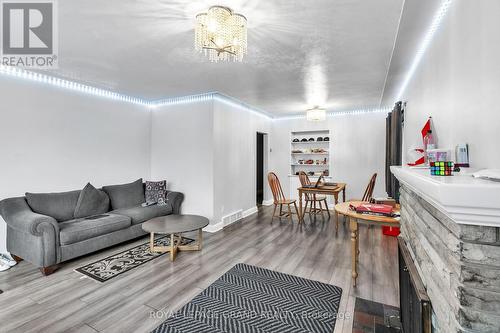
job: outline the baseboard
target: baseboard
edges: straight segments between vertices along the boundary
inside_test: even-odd
[[[219,222],[219,223],[211,225],[210,224],[204,228],[203,227],[203,231],[210,232],[210,233],[214,233],[223,229],[224,226],[222,222]]]
[[[257,206],[255,206],[247,210],[243,211],[243,218],[247,217],[258,212],[258,210]]]
[[[274,201],[271,199],[269,200],[264,200],[262,203],[263,206],[269,206],[273,205]]]
[[[232,222],[234,223],[227,224],[226,225],[221,221],[217,223],[212,225],[210,224],[203,229],[203,231],[214,233],[223,229],[223,228],[241,220],[240,218],[239,220]],[[255,206],[242,212],[242,218],[245,218],[258,212],[258,210],[257,206]]]

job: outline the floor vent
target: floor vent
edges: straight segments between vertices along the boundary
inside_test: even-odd
[[[242,209],[237,211],[223,217],[222,218],[222,222],[224,226],[230,225],[231,224],[243,218],[243,213]]]

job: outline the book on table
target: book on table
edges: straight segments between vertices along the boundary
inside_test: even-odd
[[[356,211],[356,213],[380,216],[386,216],[390,217],[394,215],[393,212],[393,207],[389,205],[381,204],[362,203],[358,205],[351,205],[351,209]]]

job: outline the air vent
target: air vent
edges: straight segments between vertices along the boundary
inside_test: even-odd
[[[223,227],[231,224],[243,218],[243,213],[242,209],[237,211],[223,217],[222,218]]]

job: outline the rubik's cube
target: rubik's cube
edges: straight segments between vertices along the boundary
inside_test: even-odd
[[[431,175],[436,176],[452,176],[452,172],[454,168],[454,166],[453,162],[445,161],[439,161],[437,162],[430,162],[430,167]]]

